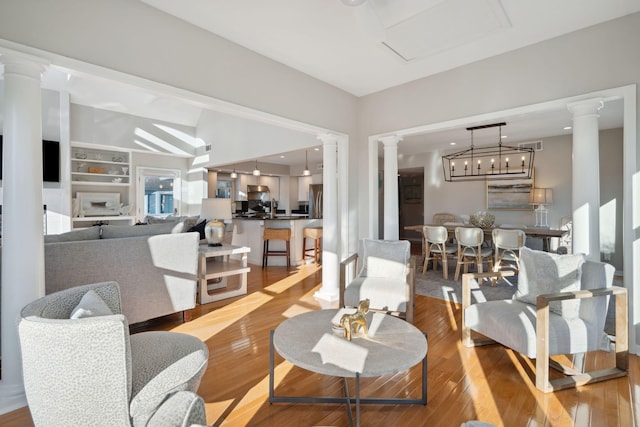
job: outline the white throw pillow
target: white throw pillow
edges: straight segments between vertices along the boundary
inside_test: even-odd
[[[76,319],[99,316],[114,315],[102,298],[93,290],[89,290],[82,298],[79,303],[74,309],[70,315],[70,319]]]
[[[520,251],[520,268],[518,276],[518,288],[515,296],[517,300],[535,305],[537,295],[544,294],[577,291],[581,289],[581,277],[582,265],[585,261],[584,254],[561,255],[540,251],[532,250],[524,246]],[[550,311],[554,312],[567,319],[576,319],[579,315],[580,301],[575,299],[563,301],[554,301],[549,304]]]
[[[395,241],[375,240],[363,239],[363,268],[360,275],[364,277],[371,277],[386,278],[404,280],[406,276],[406,267],[410,253],[410,245],[408,241]]]

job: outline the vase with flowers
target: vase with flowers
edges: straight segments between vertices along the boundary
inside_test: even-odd
[[[470,223],[475,226],[483,229],[492,227],[495,222],[495,216],[485,211],[479,211],[470,216]]]

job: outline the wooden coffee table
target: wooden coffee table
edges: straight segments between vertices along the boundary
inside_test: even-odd
[[[351,342],[332,331],[331,322],[338,309],[313,311],[298,315],[283,322],[271,333],[270,354],[269,403],[279,402],[298,403],[346,403],[349,408],[350,425],[354,425],[351,410],[351,401],[355,401],[356,413],[356,425],[359,425],[361,404],[427,404],[427,344],[426,335],[409,323],[395,317],[379,313],[367,313],[367,322],[370,331],[366,337],[361,334],[354,335]],[[274,349],[285,359],[295,365],[316,373],[344,378],[345,397],[320,397],[276,396],[274,392]],[[374,377],[394,374],[412,367],[422,361],[422,396],[418,398],[360,398],[360,377]],[[355,378],[355,396],[350,396],[346,378]]]

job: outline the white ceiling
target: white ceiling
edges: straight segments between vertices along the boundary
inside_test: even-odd
[[[358,96],[368,94],[539,42],[635,12],[640,11],[640,2],[636,0],[370,0],[359,6],[347,6],[338,0],[140,0],[150,5],[229,40]]]
[[[538,42],[640,10],[640,0],[536,0],[369,0],[360,6],[350,7],[337,0],[180,0],[140,0],[148,4],[358,96],[367,94]],[[117,82],[98,80],[93,76],[75,73],[70,74],[51,68],[44,77],[44,86],[68,91],[74,103],[196,127],[201,114],[201,105]],[[508,124],[503,130],[505,142],[530,140],[572,132],[563,128],[572,122],[567,109],[518,117],[502,117]],[[409,155],[431,150],[467,147],[470,134],[463,128],[407,137],[399,146],[399,154]],[[601,128],[606,129],[622,126],[622,102],[607,102],[599,121]],[[261,162],[284,164],[302,164],[306,152],[302,150],[260,158]],[[495,131],[475,134],[477,145],[498,140]],[[321,151],[309,150],[309,163],[321,162]],[[457,147],[449,146],[456,141]]]

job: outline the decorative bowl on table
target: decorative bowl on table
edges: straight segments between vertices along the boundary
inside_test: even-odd
[[[483,228],[489,228],[493,226],[495,222],[495,216],[484,211],[480,211],[470,216],[469,222],[476,227]]]

